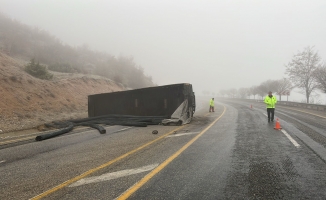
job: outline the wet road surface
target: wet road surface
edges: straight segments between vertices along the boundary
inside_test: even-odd
[[[264,106],[260,103],[253,103],[253,108],[247,103],[240,101],[217,102],[216,112],[210,114],[207,110],[198,111],[192,123],[184,126],[151,126],[144,128],[129,128],[119,126],[107,127],[107,134],[100,134],[93,130],[81,131],[77,133],[40,142],[30,142],[14,146],[8,146],[0,150],[0,199],[148,199],[326,199],[326,118],[284,107],[277,107],[276,112],[283,130],[274,130],[275,123],[268,123]],[[158,134],[152,134],[152,130],[158,130]]]

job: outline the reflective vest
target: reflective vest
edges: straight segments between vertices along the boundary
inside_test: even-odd
[[[214,107],[214,101],[215,100],[211,99],[209,105],[210,103],[210,106]]]
[[[267,95],[264,100],[265,103],[267,108],[275,108],[275,104],[277,103],[277,100],[275,96],[269,97],[269,95]]]

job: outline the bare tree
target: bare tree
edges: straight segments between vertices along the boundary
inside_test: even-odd
[[[281,100],[281,96],[284,95],[285,95],[290,92],[293,88],[291,81],[288,79],[284,78],[282,79],[276,80],[275,82],[276,90],[275,90],[279,96],[279,100]]]
[[[305,94],[306,98],[306,102],[309,103],[309,98],[311,94],[318,86],[316,79],[313,75],[315,70],[319,67],[321,67],[321,59],[317,52],[314,51],[313,47],[308,46],[301,52],[300,52],[293,56],[292,61],[285,65],[286,69],[286,72],[289,76],[291,81],[294,85],[295,86],[303,90],[304,95]]]
[[[274,80],[268,80],[264,82],[261,84],[265,85],[265,86],[267,90],[266,91],[266,95],[269,91],[276,92],[277,92],[278,85],[279,85],[278,81]]]
[[[238,90],[235,88],[231,88],[233,89],[224,90],[224,93],[227,97],[232,98],[236,98],[238,93]]]
[[[229,90],[229,93],[232,98],[236,98],[238,93],[237,89],[235,88],[233,88]]]
[[[227,94],[226,90],[221,90],[220,89],[219,94],[223,97]]]
[[[314,75],[318,84],[318,88],[324,92],[326,93],[326,65],[322,66],[324,67],[320,67],[316,69]]]
[[[258,86],[257,89],[257,93],[261,98],[262,100],[264,96],[267,95],[268,91],[267,86],[264,84],[262,84]]]
[[[249,94],[254,96],[254,100],[255,98],[258,93],[258,86],[252,86],[249,90]]]
[[[269,90],[270,91],[274,92],[277,91],[278,84],[277,81],[273,80],[269,80],[262,82],[257,88],[256,86],[257,93],[261,98],[262,96],[262,100],[264,96],[268,94]]]
[[[249,93],[249,89],[245,88],[241,88],[238,90],[238,94],[241,96],[239,97],[245,99]]]

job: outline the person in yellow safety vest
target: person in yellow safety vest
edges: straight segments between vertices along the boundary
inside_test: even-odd
[[[215,112],[214,109],[214,98],[212,98],[209,103],[210,105],[209,112]]]
[[[271,90],[265,98],[264,101],[265,105],[266,103],[267,110],[268,122],[272,121],[273,123],[274,117],[275,105],[277,102],[277,100],[275,96],[273,96]]]

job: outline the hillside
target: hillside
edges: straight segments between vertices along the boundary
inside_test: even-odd
[[[93,94],[124,90],[123,86],[103,77],[93,75],[75,74],[52,72],[54,76],[53,80],[49,81],[38,79],[26,73],[23,69],[26,63],[25,62],[16,60],[0,51],[0,130],[6,132],[31,128],[54,120],[58,120],[74,118],[87,117],[87,96]]]
[[[145,74],[144,69],[133,61],[132,56],[123,57],[123,56],[116,57],[107,53],[91,50],[88,45],[84,45],[73,47],[62,41],[44,30],[37,28],[28,26],[18,21],[11,19],[0,12],[0,51],[4,52],[8,55],[25,60],[35,59],[36,62],[39,62],[47,66],[54,71],[63,72],[76,72],[86,74],[90,74],[102,76],[123,84],[124,86],[135,89],[145,87],[154,86],[154,84],[151,77]]]

